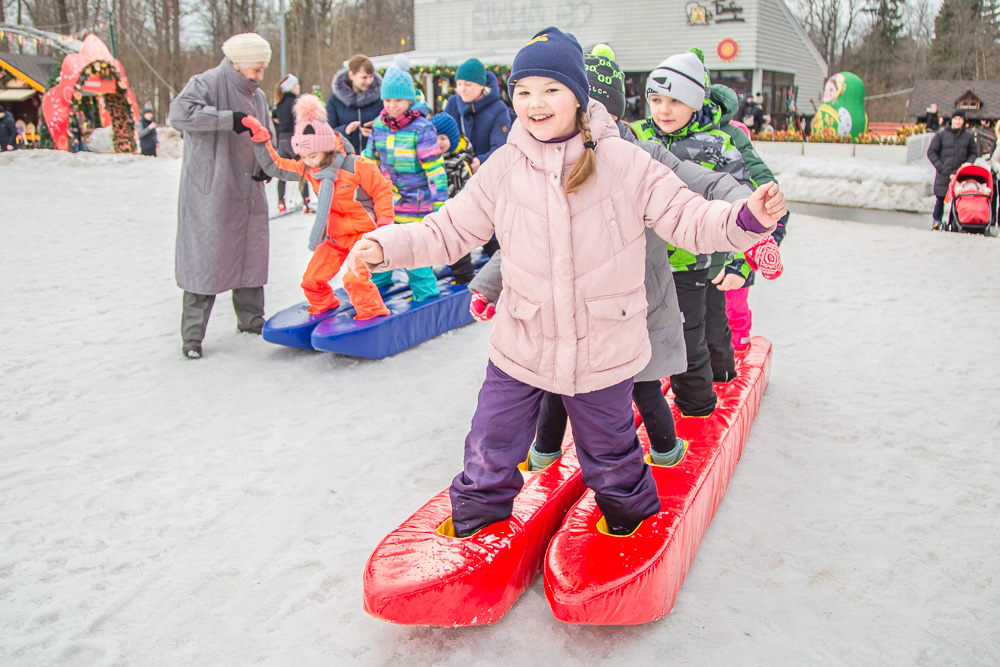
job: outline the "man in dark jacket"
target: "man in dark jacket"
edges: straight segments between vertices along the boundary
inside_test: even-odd
[[[15,150],[17,132],[15,122],[11,113],[7,111],[0,105],[0,151],[10,151]]]
[[[327,113],[329,125],[346,137],[354,147],[354,152],[360,155],[364,149],[372,129],[372,121],[379,116],[383,108],[381,96],[381,76],[375,72],[373,63],[363,54],[355,54],[348,62],[346,67],[335,74],[331,82],[331,94],[327,102]]]
[[[496,149],[505,144],[511,124],[511,116],[509,110],[500,97],[498,80],[495,74],[486,70],[479,60],[473,58],[462,64],[456,72],[456,87],[457,93],[449,98],[444,111],[457,122],[460,130],[470,141],[476,157],[472,163],[473,172],[477,171],[479,167]]]
[[[965,129],[965,112],[957,108],[952,114],[950,124],[937,132],[931,142],[927,152],[927,157],[936,170],[934,185],[934,193],[936,201],[933,213],[932,229],[939,229],[942,224],[944,201],[952,177],[961,165],[973,162],[977,156],[977,149],[974,135]]]
[[[140,144],[141,154],[147,156],[156,156],[158,142],[156,129],[157,125],[154,120],[154,113],[152,107],[146,106],[143,110],[138,133]]]

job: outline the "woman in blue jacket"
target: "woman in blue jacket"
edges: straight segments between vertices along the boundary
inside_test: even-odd
[[[486,70],[482,62],[474,58],[462,64],[456,72],[456,94],[450,97],[444,110],[457,121],[461,131],[470,140],[475,156],[472,165],[473,173],[498,148],[505,144],[511,124],[510,111],[500,97],[498,80],[495,74]]]

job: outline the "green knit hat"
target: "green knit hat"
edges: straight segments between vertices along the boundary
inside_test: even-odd
[[[471,58],[460,65],[456,72],[456,80],[463,80],[473,82],[483,86],[487,85],[486,69],[481,61],[475,58]]]

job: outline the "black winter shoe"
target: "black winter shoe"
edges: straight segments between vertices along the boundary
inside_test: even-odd
[[[182,349],[184,356],[188,359],[198,359],[202,357],[202,347],[200,341],[190,340],[192,341],[185,341]]]
[[[616,525],[608,525],[608,532],[613,535],[620,536],[627,536],[632,534],[638,528],[639,524]]]
[[[255,335],[262,335],[262,330],[263,324],[256,326],[244,329],[245,328],[238,328],[238,333],[243,333]]]

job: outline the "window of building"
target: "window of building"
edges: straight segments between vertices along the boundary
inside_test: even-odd
[[[771,124],[778,130],[785,129],[789,123],[789,119],[794,113],[795,87],[794,80],[796,75],[789,73],[770,71],[764,70],[762,74],[762,86],[760,91],[764,98],[763,105],[764,113],[771,115]]]
[[[956,104],[957,108],[965,110],[979,110],[982,105],[981,100],[970,91],[969,91],[958,100]]]
[[[748,95],[752,95],[752,70],[713,70],[711,73],[711,83],[724,85],[732,89],[737,95],[741,101]]]

